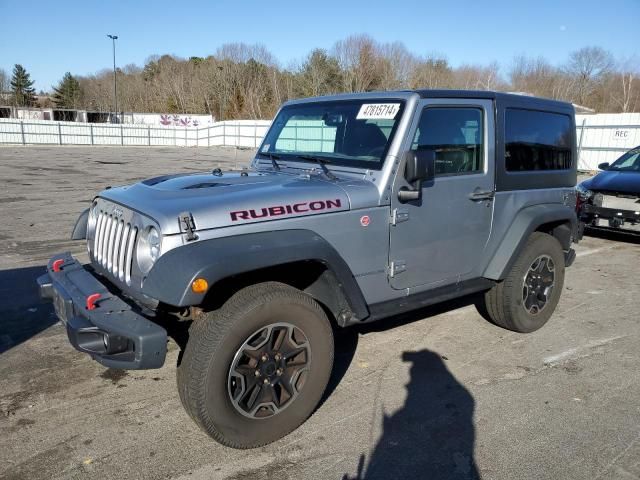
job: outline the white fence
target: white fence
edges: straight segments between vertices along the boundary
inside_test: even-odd
[[[117,124],[38,121],[22,121],[14,119],[0,119],[0,144],[45,145],[105,145],[138,146],[228,146],[256,148],[264,136],[271,122],[260,120],[240,120],[219,122],[198,128],[187,127]]]
[[[640,145],[640,113],[623,113],[616,114],[576,115],[576,119],[579,159],[579,169],[586,170],[596,170],[598,164],[605,162],[611,163],[628,150]]]
[[[241,120],[217,122],[201,127],[188,127],[116,124],[39,121],[35,120],[0,119],[0,144],[43,145],[47,144],[70,145],[174,146],[228,146],[257,148],[270,125],[270,121],[258,120]],[[582,170],[596,170],[598,164],[613,161],[627,150],[640,145],[640,113],[576,115],[579,161],[578,168]],[[309,140],[304,123],[286,130],[287,138],[281,139],[296,142]],[[324,149],[324,143],[332,139],[330,132],[325,135],[316,139]]]

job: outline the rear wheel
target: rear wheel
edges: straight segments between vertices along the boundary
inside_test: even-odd
[[[564,253],[558,240],[552,236],[541,232],[533,232],[524,248],[505,279],[486,292],[476,306],[481,314],[497,325],[510,330],[523,333],[532,332],[542,327],[552,315],[559,301],[564,281]]]
[[[322,308],[311,298],[298,290],[280,283],[270,282],[248,287],[238,292],[218,310],[207,314],[192,324],[189,339],[178,372],[178,389],[185,409],[201,428],[219,443],[236,448],[253,448],[272,442],[286,435],[304,422],[317,406],[327,384],[333,364],[333,338],[330,324]]]

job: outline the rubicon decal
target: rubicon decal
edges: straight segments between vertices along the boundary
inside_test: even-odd
[[[232,221],[256,219],[270,217],[274,217],[284,215],[297,214],[314,213],[341,207],[341,199],[333,200],[317,200],[309,202],[304,202],[292,204],[264,207],[257,209],[243,210],[233,211],[229,213]]]

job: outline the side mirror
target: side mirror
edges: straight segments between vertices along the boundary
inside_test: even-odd
[[[603,170],[608,170],[610,163],[609,162],[605,162],[598,165],[598,169]]]
[[[405,179],[412,184],[413,188],[402,187],[398,193],[400,201],[405,202],[421,199],[422,190],[422,182],[432,180],[435,175],[435,157],[436,155],[434,150],[418,150],[407,152],[405,156]]]

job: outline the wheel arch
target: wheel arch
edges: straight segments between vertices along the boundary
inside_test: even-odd
[[[569,251],[577,226],[577,216],[572,208],[559,204],[544,204],[527,207],[518,212],[507,233],[501,241],[484,271],[483,277],[493,280],[503,280],[526,244],[528,238],[533,232],[538,231],[551,235],[559,241],[564,251]]]
[[[206,310],[211,310],[219,308],[235,293],[248,286],[268,282],[279,282],[295,288],[309,295],[320,304],[325,311],[338,325],[343,326],[355,315],[343,288],[331,266],[317,259],[277,264],[221,278],[215,284],[211,285],[201,305]]]
[[[71,240],[81,240],[86,239],[87,235],[87,230],[89,213],[90,209],[87,208],[81,213],[76,222],[72,231]]]
[[[339,325],[344,325],[353,317],[361,320],[369,317],[369,311],[361,291],[350,269],[342,257],[324,238],[309,230],[285,230],[233,236],[201,241],[172,250],[161,257],[151,270],[143,286],[143,293],[162,302],[176,307],[197,306],[215,308],[225,302],[235,291],[248,285],[268,281],[279,281],[304,291],[318,301],[335,319]],[[190,287],[195,278],[204,278],[210,286],[205,294],[195,294]]]

